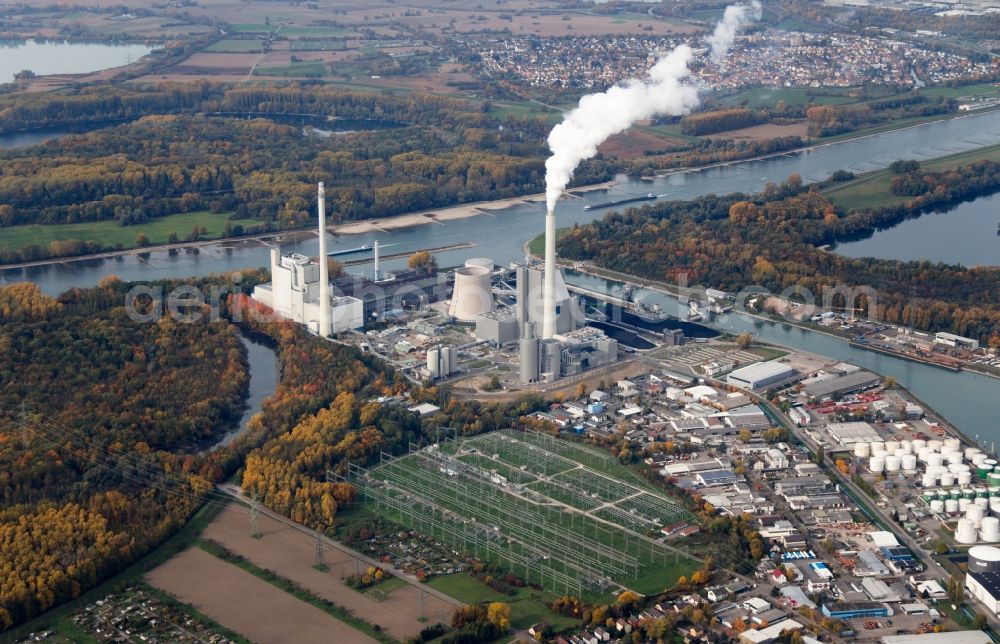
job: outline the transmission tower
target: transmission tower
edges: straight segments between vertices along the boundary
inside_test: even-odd
[[[23,449],[28,449],[30,442],[31,434],[25,402],[23,399],[20,406],[19,421],[20,425]]]
[[[254,493],[249,507],[250,527],[250,536],[255,539],[260,539],[262,536],[259,519],[260,511],[260,507],[257,495],[258,494]]]
[[[325,568],[324,546],[321,533],[317,532],[316,534],[315,551],[315,566],[318,568]]]

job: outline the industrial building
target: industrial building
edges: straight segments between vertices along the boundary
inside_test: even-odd
[[[783,384],[790,381],[797,376],[797,371],[788,365],[773,361],[767,361],[753,364],[733,371],[728,374],[726,379],[727,383],[746,389],[761,389],[778,384]]]
[[[986,632],[979,630],[963,630],[959,631],[946,631],[935,633],[909,634],[905,635],[883,636],[881,640],[882,644],[993,644],[993,641]]]
[[[968,568],[965,585],[966,589],[989,609],[994,616],[1000,616],[1000,548],[992,546],[974,546],[969,549]]]
[[[840,396],[877,386],[882,382],[881,377],[869,371],[861,370],[840,376],[813,380],[807,383],[803,391],[810,398],[814,400],[821,400]]]
[[[833,604],[823,604],[821,608],[822,613],[826,616],[841,619],[850,619],[862,617],[889,617],[893,615],[893,611],[887,604],[872,602],[841,602]]]
[[[979,342],[974,339],[944,332],[939,332],[935,334],[934,342],[940,344],[952,347],[966,349],[970,351],[978,350],[979,346]]]

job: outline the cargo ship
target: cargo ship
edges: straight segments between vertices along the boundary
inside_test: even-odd
[[[657,195],[650,193],[646,195],[616,200],[585,206],[583,210],[588,211],[594,209],[613,207],[635,202],[648,201],[657,199]]]
[[[335,256],[344,255],[362,252],[367,252],[373,249],[373,245],[365,245],[350,249],[337,250],[328,252],[326,256]]]

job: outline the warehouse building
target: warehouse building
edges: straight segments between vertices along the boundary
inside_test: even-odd
[[[822,379],[811,382],[805,385],[804,392],[810,399],[819,400],[837,397],[871,388],[881,384],[881,378],[872,372],[861,370],[841,376]]]
[[[727,376],[727,383],[747,389],[762,389],[773,385],[784,384],[791,381],[798,375],[797,371],[788,365],[773,361],[767,361],[753,364],[730,372]]]
[[[948,631],[936,633],[913,634],[889,636],[883,636],[881,640],[882,644],[993,644],[993,640],[983,631],[964,630],[962,631]]]
[[[823,604],[821,610],[824,616],[841,619],[850,619],[862,617],[890,617],[893,613],[892,609],[886,604],[871,602],[841,602],[833,604]]]

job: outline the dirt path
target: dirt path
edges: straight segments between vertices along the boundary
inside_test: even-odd
[[[341,574],[350,575],[365,571],[368,565],[347,553],[327,547],[324,556],[330,570],[324,573],[313,568],[315,556],[315,542],[304,533],[269,517],[262,513],[260,517],[262,539],[253,539],[249,534],[246,510],[240,506],[231,506],[224,511],[207,527],[202,536],[220,543],[228,549],[245,557],[257,566],[267,569],[302,586],[314,594],[350,610],[353,614],[373,624],[377,624],[394,637],[403,639],[417,635],[426,625],[441,621],[448,622],[456,607],[410,584],[393,590],[385,600],[380,602],[345,585],[341,580]],[[422,593],[424,615],[428,621],[420,622]]]
[[[262,644],[347,642],[367,643],[375,640],[313,606],[302,601],[241,569],[199,549],[192,548],[175,557],[146,575],[148,582],[187,603],[224,626]]]

